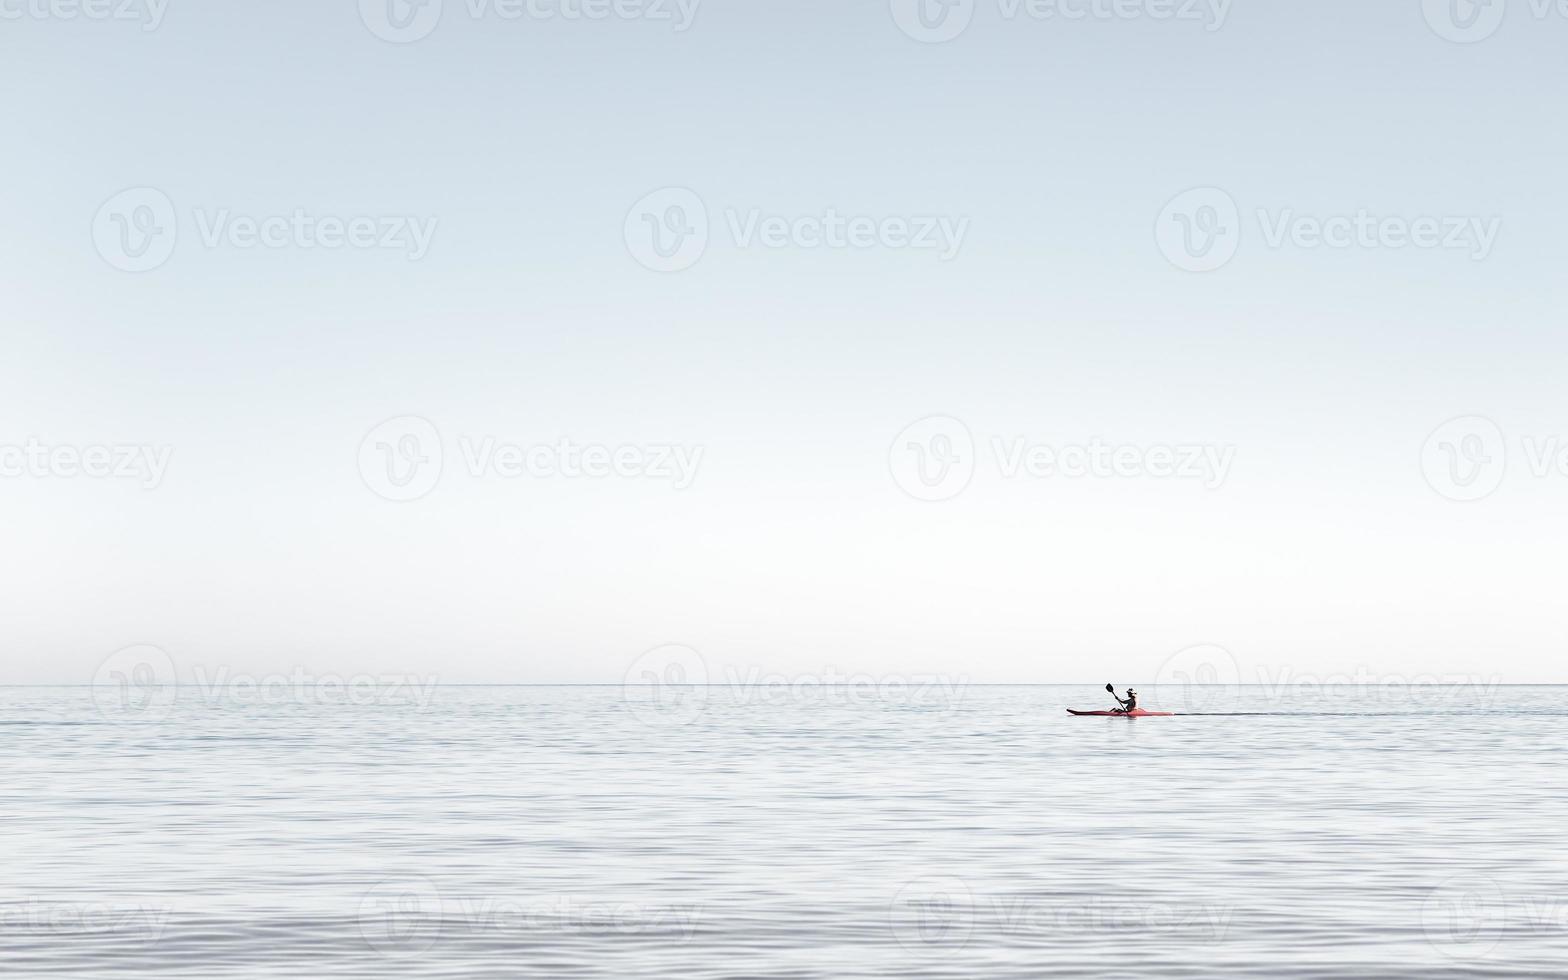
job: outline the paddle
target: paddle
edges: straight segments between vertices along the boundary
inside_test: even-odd
[[[1113,694],[1113,697],[1116,697],[1115,688],[1111,683],[1107,683],[1106,688],[1107,692]],[[1117,699],[1118,703],[1118,711],[1120,708],[1120,698]]]

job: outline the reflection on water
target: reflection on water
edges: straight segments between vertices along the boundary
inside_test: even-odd
[[[1114,976],[1516,976],[1557,974],[1568,955],[1568,836],[1562,834],[1568,689],[1431,686],[1186,691],[1199,714],[1157,719],[1069,718],[1063,707],[1105,708],[1109,696],[1092,688],[969,687],[924,699],[904,692],[702,689],[681,700],[665,690],[628,704],[620,688],[439,688],[427,699],[407,695],[323,702],[181,695],[129,717],[80,688],[0,688],[0,960],[8,974],[253,976],[772,976],[1020,977],[1083,972]]]

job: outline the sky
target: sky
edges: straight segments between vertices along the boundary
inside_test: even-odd
[[[419,675],[454,683],[611,683],[677,661],[705,675],[957,677],[976,682],[1152,682],[1197,659],[1240,678],[1425,677],[1568,683],[1558,547],[1568,529],[1563,131],[1568,16],[1530,0],[1358,2],[898,0],[532,0],[299,0],[259,5],[0,1],[0,216],[0,683],[90,683],[129,648],[161,650],[177,674]]]

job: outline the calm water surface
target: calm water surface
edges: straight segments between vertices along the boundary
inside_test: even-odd
[[[401,690],[350,704],[181,692],[170,708],[124,715],[85,688],[0,688],[0,972],[13,976],[812,977],[1024,977],[1091,973],[1111,977],[1562,976],[1568,954],[1568,687],[1215,692],[1194,706],[1211,713],[1158,719],[1068,718],[1063,707],[1104,707],[1103,690],[1038,687],[971,687],[939,699],[713,688],[678,704],[609,687],[439,688],[427,705]]]

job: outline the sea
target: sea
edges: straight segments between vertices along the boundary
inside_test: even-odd
[[[142,703],[89,687],[0,687],[0,975],[88,977],[773,978],[1277,977],[1542,977],[1568,974],[1568,688],[1460,684],[1189,688],[1173,718],[1071,717],[1063,709],[1111,707],[1103,686],[584,686],[362,687],[356,692],[178,687]]]

